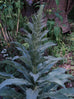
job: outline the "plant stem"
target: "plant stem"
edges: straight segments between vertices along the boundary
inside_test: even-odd
[[[16,35],[16,37],[19,29],[19,25],[20,15],[20,0],[19,0],[19,4],[18,11],[18,15],[17,26]]]

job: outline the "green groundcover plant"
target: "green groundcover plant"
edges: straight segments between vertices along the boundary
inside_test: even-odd
[[[22,56],[16,56],[11,59],[13,60],[5,60],[0,62],[0,66],[2,64],[7,64],[11,66],[17,70],[22,76],[21,77],[17,77],[12,74],[8,74],[4,72],[0,72],[0,78],[3,78],[4,80],[4,81],[0,83],[0,96],[4,97],[2,98],[5,99],[48,99],[46,98],[50,97],[50,99],[73,99],[74,93],[74,88],[68,88],[68,90],[65,86],[65,82],[68,82],[69,80],[68,78],[72,77],[71,75],[67,74],[65,74],[66,70],[63,68],[57,68],[52,70],[51,68],[55,65],[54,64],[60,60],[62,59],[60,58],[56,58],[52,56],[44,56],[44,52],[47,48],[55,45],[54,43],[50,42],[48,42],[48,40],[45,36],[48,32],[48,30],[44,30],[45,25],[44,22],[42,15],[43,9],[43,5],[42,5],[39,10],[36,16],[35,14],[32,19],[32,23],[30,22],[27,24],[28,28],[28,30],[26,29],[23,30],[27,33],[27,37],[26,35],[25,40],[26,42],[29,46],[28,50],[22,45],[16,42],[15,43],[16,47],[20,52],[21,50]],[[60,85],[61,87],[61,89],[57,90],[57,89]],[[20,88],[19,89],[19,91],[18,91],[16,87]]]

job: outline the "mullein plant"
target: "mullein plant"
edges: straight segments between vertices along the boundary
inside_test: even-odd
[[[44,51],[48,48],[55,45],[54,43],[50,42],[48,42],[48,40],[45,35],[47,35],[48,32],[49,31],[44,29],[45,25],[43,17],[43,6],[42,4],[37,14],[34,15],[32,19],[32,24],[30,21],[27,25],[29,30],[25,29],[24,30],[27,34],[28,35],[24,38],[26,42],[29,46],[28,45],[28,50],[21,44],[20,44],[17,42],[15,42],[16,48],[23,54],[20,56],[16,56],[11,59],[13,60],[5,60],[0,62],[0,66],[2,64],[7,64],[11,66],[17,70],[22,76],[18,77],[17,77],[13,74],[8,74],[4,72],[0,72],[0,78],[2,78],[4,79],[3,82],[0,83],[0,96],[4,97],[2,98],[5,99],[47,99],[48,97],[51,99],[74,99],[72,98],[74,95],[74,88],[69,88],[68,90],[65,86],[65,82],[68,82],[69,80],[68,78],[72,77],[71,75],[65,74],[66,70],[63,68],[50,69],[54,66],[54,64],[58,62],[61,58],[56,58],[52,56],[44,56]],[[20,90],[19,92],[16,88],[17,86]],[[62,89],[57,90],[60,85],[60,88]]]

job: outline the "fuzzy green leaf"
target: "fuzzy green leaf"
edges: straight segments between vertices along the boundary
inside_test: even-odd
[[[0,78],[4,78],[4,79],[9,78],[13,78],[15,77],[11,74],[7,74],[6,72],[0,72]]]
[[[26,91],[26,99],[37,99],[39,91],[40,90],[36,90],[28,89]]]
[[[15,89],[7,87],[0,89],[0,96],[7,97],[15,98],[14,97],[17,99],[20,98],[21,99],[22,98],[22,94],[15,91]]]
[[[13,85],[11,84],[18,85],[22,85],[26,84],[26,81],[23,79],[14,78],[12,79],[7,79],[3,81],[0,85],[0,89],[8,85]]]

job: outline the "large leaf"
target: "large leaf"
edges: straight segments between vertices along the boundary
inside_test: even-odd
[[[41,67],[40,74],[44,74],[49,72],[50,71],[50,67],[51,69],[55,63],[50,63],[52,64],[49,64],[46,66],[42,68]]]
[[[74,97],[74,87],[72,88],[60,89],[59,92],[69,97]]]
[[[12,45],[14,43],[17,47],[16,48],[23,53],[21,54],[25,56],[28,58],[30,58],[28,51],[29,50],[25,50],[27,49],[21,44],[17,42],[12,42]]]
[[[0,96],[7,97],[15,98],[14,97],[17,99],[20,98],[21,99],[22,98],[22,94],[19,93],[15,91],[15,89],[7,87],[0,89]]]
[[[49,42],[45,43],[45,44],[40,46],[38,50],[43,52],[48,48],[52,46],[53,46],[57,45],[51,42]]]
[[[42,39],[46,34],[47,36],[48,30],[45,30],[41,35],[40,39]]]
[[[57,63],[60,59],[61,60],[63,59],[59,57],[60,58],[58,58],[51,56],[45,56],[44,59],[47,60],[43,63],[46,65]]]
[[[32,33],[36,32],[34,30],[34,27],[32,23],[31,22],[27,22],[29,23],[27,24],[29,28],[32,32]]]
[[[60,85],[65,88],[65,87],[64,83],[68,81],[68,77],[69,78],[73,77],[70,75],[64,74],[66,70],[63,68],[60,68],[56,69],[51,72],[46,76],[39,79],[39,82],[42,83],[47,81],[48,82],[52,82],[50,83],[54,82]]]
[[[30,58],[24,56],[20,56],[19,59],[26,64],[26,65],[28,69],[32,69],[32,63]]]
[[[4,64],[2,63],[6,64],[10,64],[8,65],[12,66],[18,70],[16,71],[18,71],[23,74],[25,78],[29,81],[30,81],[29,75],[28,72],[24,66],[14,61],[7,60],[1,61],[0,62],[0,63]]]
[[[0,78],[5,78],[3,79],[10,78],[14,78],[14,76],[10,74],[8,74],[4,72],[0,72]]]
[[[25,57],[30,58],[28,51],[24,48],[25,49],[18,47],[16,47],[18,50],[22,52]]]
[[[34,90],[30,89],[27,89],[26,92],[26,99],[37,99],[39,91],[38,89]]]
[[[51,56],[45,56],[44,59],[46,60],[42,65],[38,66],[38,70],[39,70],[41,74],[49,72],[49,71],[54,65],[56,63],[63,58],[58,58]]]
[[[64,88],[66,89],[63,88],[55,92],[50,92],[49,94],[47,93],[49,96],[50,97],[54,99],[73,99],[74,95],[74,88]]]
[[[0,89],[8,85],[13,85],[11,84],[18,85],[22,85],[26,84],[26,81],[23,79],[14,78],[12,79],[7,79],[3,81],[0,85]]]
[[[70,99],[68,97],[64,95],[59,92],[47,92],[49,93],[45,93],[39,98],[45,98],[50,97],[52,99]]]
[[[65,73],[67,70],[63,68],[56,68],[58,69],[54,69],[52,72],[51,71],[49,75],[53,77],[55,75],[57,75]],[[52,76],[52,74],[53,74],[53,75]]]

